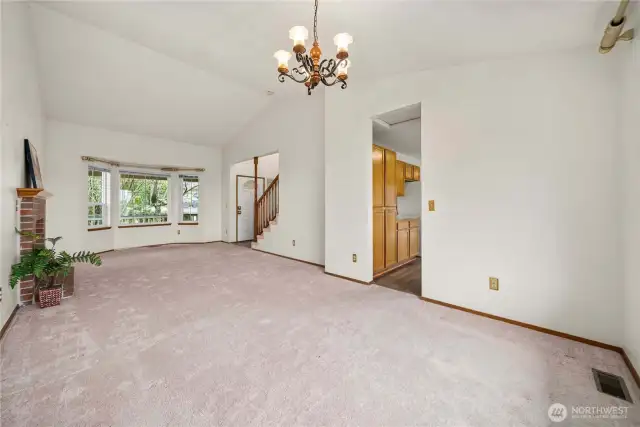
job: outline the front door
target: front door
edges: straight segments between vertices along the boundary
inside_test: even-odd
[[[254,178],[252,177],[238,175],[236,181],[236,195],[237,203],[236,210],[237,232],[237,241],[245,241],[254,239]],[[258,178],[258,199],[264,191],[264,178]]]

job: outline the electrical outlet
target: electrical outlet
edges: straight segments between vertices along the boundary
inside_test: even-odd
[[[357,255],[355,253],[352,255],[352,259],[353,263],[357,263]]]
[[[498,291],[499,289],[499,279],[494,277],[490,277],[489,280],[490,285],[490,289],[493,290]]]
[[[296,242],[295,244],[295,240],[292,240],[292,245],[295,246]]]
[[[428,203],[428,207],[429,211],[435,211],[435,201],[433,200],[429,200]]]
[[[178,229],[177,232],[178,236],[179,234],[180,236],[181,230]]]

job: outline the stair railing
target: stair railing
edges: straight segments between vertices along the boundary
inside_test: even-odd
[[[274,220],[277,216],[279,211],[279,176],[278,174],[265,190],[261,197],[257,200],[255,208],[257,213],[257,219],[256,236],[263,234],[264,229],[268,227],[270,222]]]

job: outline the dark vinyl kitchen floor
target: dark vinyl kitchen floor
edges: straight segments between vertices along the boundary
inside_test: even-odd
[[[400,268],[374,280],[374,283],[380,286],[416,295],[421,297],[421,258],[417,258],[416,260]]]

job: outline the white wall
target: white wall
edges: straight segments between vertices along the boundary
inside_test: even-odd
[[[235,226],[228,211],[235,207],[229,204],[230,172],[232,164],[258,156],[278,152],[279,156],[280,208],[277,229],[273,234],[273,252],[282,255],[315,263],[324,264],[324,135],[324,99],[322,91],[317,91],[312,96],[308,96],[277,100],[254,120],[233,140],[224,149],[223,178],[224,200],[228,200],[223,209],[223,218],[227,219],[223,224],[223,236],[228,240]],[[296,246],[292,246],[292,240],[296,240]]]
[[[640,238],[640,124],[638,120],[640,116],[640,43],[637,38],[629,45],[620,42],[617,47],[628,57],[628,61],[625,65],[625,74],[622,87],[622,106],[624,110],[622,132],[622,154],[624,170],[624,186],[625,190],[623,198],[624,225],[622,230],[624,254],[625,312],[625,327],[624,348],[635,366],[636,370],[640,370]],[[636,32],[640,27],[640,11],[636,11],[635,20]]]
[[[18,303],[18,289],[11,290],[6,279],[9,275],[10,265],[17,260],[18,240],[14,230],[17,224],[16,208],[16,188],[25,186],[24,156],[23,141],[26,137],[33,143],[38,152],[45,186],[48,182],[48,176],[42,132],[43,117],[36,65],[35,51],[28,9],[28,5],[22,2],[1,2],[2,62],[2,119],[0,162],[0,270],[2,297],[0,316],[0,325],[4,325],[12,311]]]
[[[420,182],[405,182],[404,187],[404,196],[397,197],[397,209],[399,218],[419,218],[421,209],[421,186]]]
[[[326,271],[366,281],[372,278],[371,116],[411,104],[422,102],[422,251],[423,273],[422,296],[617,345],[622,344],[622,297],[618,206],[615,146],[619,61],[587,50],[524,57],[421,72],[373,83],[353,81],[347,91],[328,91],[325,108],[326,176]],[[494,292],[488,290],[488,276],[500,277],[501,291]],[[427,213],[427,200],[435,200],[437,212]],[[350,254],[357,253],[361,262],[353,264]]]
[[[274,153],[258,158],[258,175],[266,178],[267,186],[269,181],[274,179],[278,175],[279,171],[279,153]]]
[[[46,158],[49,165],[47,179],[48,190],[55,195],[48,202],[48,214],[47,235],[52,236],[64,236],[59,247],[74,251],[79,250],[105,251],[115,249],[168,243],[189,242],[207,242],[220,240],[220,149],[213,147],[207,147],[143,136],[122,133],[50,120],[46,123],[46,135],[49,147]],[[139,164],[205,168],[205,172],[200,173],[200,216],[198,225],[179,226],[177,211],[171,219],[172,226],[117,229],[118,221],[116,215],[112,218],[110,230],[87,232],[87,163],[81,160],[83,155]],[[171,176],[174,182],[178,173]]]

